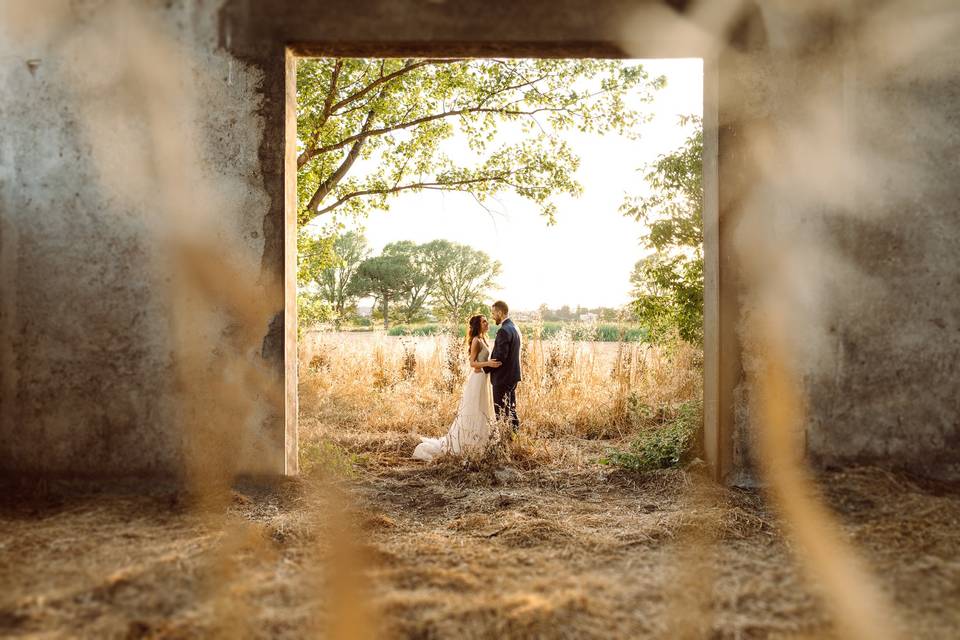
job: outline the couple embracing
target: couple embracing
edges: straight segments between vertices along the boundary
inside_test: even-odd
[[[515,434],[518,430],[519,422],[516,411],[516,388],[521,379],[520,364],[521,338],[519,331],[509,317],[509,307],[504,301],[496,301],[491,308],[492,318],[499,327],[491,352],[487,339],[489,324],[484,315],[475,315],[470,319],[467,335],[471,372],[466,381],[456,416],[447,434],[440,438],[421,438],[422,442],[415,448],[412,457],[428,461],[441,454],[459,455],[484,449],[494,433],[496,422],[502,420],[508,423]]]

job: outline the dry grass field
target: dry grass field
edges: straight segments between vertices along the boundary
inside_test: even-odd
[[[609,448],[625,447],[638,431],[655,428],[677,404],[699,395],[697,353],[565,343],[529,345],[521,405],[524,434],[480,459],[422,463],[408,458],[420,435],[437,435],[445,429],[457,404],[445,344],[328,335],[304,341],[301,387],[302,476],[271,487],[238,485],[223,504],[200,503],[176,486],[150,483],[104,489],[72,483],[19,484],[6,489],[0,529],[0,636],[50,638],[731,638],[825,638],[839,635],[818,587],[806,578],[782,525],[759,491],[717,487],[700,476],[696,462],[686,468],[636,473],[597,463]],[[894,604],[904,638],[956,638],[960,626],[960,494],[955,487],[927,484],[876,469],[850,469],[821,475],[821,496],[840,518],[844,537],[863,555]]]
[[[518,389],[518,410],[525,435],[539,442],[552,438],[624,439],[637,428],[652,427],[670,417],[682,403],[702,398],[701,353],[682,343],[668,350],[638,343],[576,342],[561,336],[555,340],[524,340],[522,358],[524,381]],[[445,433],[455,413],[466,370],[466,344],[452,337],[399,338],[369,333],[309,333],[301,342],[301,436],[307,443],[315,440],[314,425],[333,430],[413,433],[434,436]]]

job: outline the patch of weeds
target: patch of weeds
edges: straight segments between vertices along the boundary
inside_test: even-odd
[[[318,372],[321,371],[329,370],[330,366],[330,360],[329,355],[325,352],[321,351],[311,358],[308,366],[310,370]]]
[[[635,471],[647,471],[675,467],[690,458],[696,444],[696,440],[701,426],[702,406],[701,401],[689,401],[680,405],[675,416],[657,427],[643,430],[633,442],[628,451],[612,450],[599,462]]]
[[[405,380],[409,380],[415,376],[417,364],[416,353],[416,348],[414,343],[406,340],[401,341],[403,352],[401,363],[400,377]]]
[[[626,410],[629,424],[634,427],[654,428],[667,423],[671,421],[668,411],[668,405],[653,406],[643,401],[640,394],[632,391],[627,398],[627,405]],[[681,405],[681,412],[683,409],[683,405]]]
[[[341,446],[329,441],[320,441],[301,445],[299,449],[299,463],[301,472],[307,474],[317,473],[335,477],[353,477],[356,473],[356,467],[364,462],[361,457],[348,451]]]

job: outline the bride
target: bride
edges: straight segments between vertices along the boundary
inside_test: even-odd
[[[489,360],[490,350],[486,338],[489,327],[487,319],[481,315],[470,317],[467,335],[472,372],[468,377],[462,395],[456,416],[446,435],[440,438],[421,438],[421,442],[415,449],[411,457],[428,461],[439,455],[448,453],[458,455],[477,450],[486,445],[492,433],[495,420],[493,397],[489,374],[484,372],[483,367],[496,368],[502,364],[495,360]]]

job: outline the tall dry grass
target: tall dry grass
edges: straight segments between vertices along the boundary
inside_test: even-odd
[[[620,438],[672,415],[681,404],[702,397],[702,352],[680,341],[667,348],[635,343],[579,343],[562,334],[553,340],[531,339],[523,342],[522,361],[523,380],[518,389],[518,410],[524,435],[534,438],[567,437],[596,438]],[[401,338],[330,333],[309,334],[300,345],[300,414],[328,428],[441,435],[453,420],[464,380],[469,372],[466,347],[462,339],[447,335],[424,338]]]

